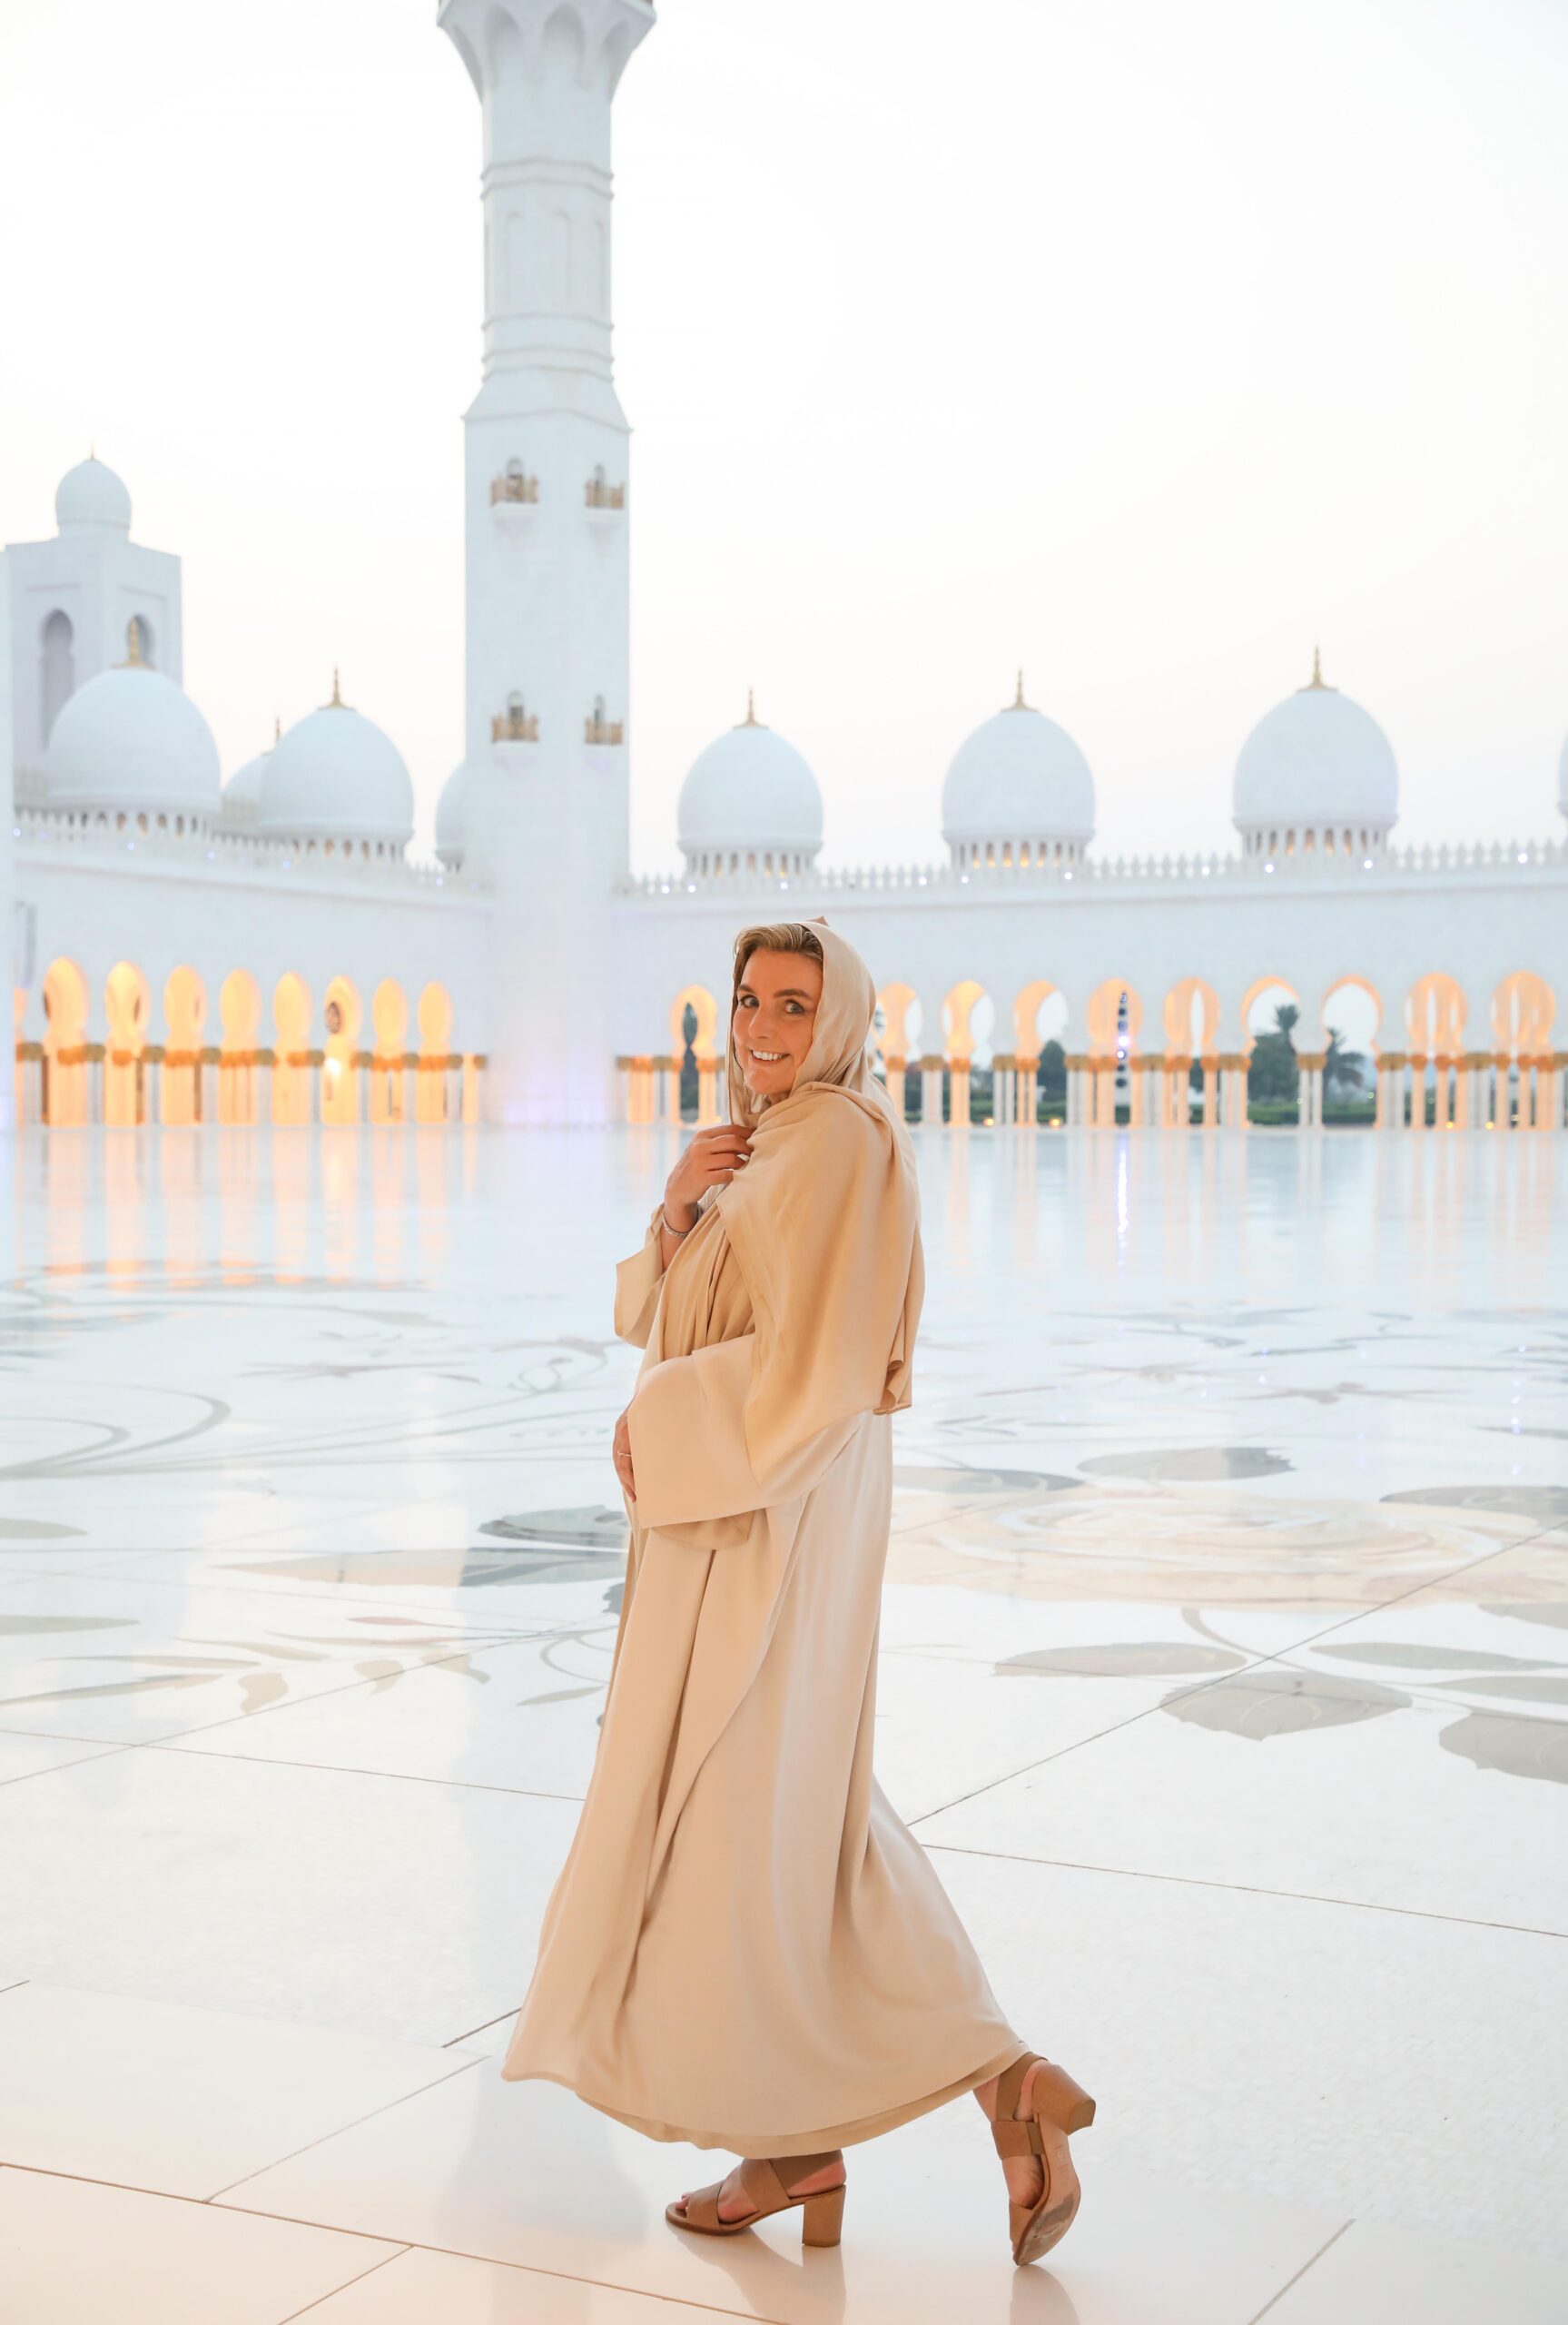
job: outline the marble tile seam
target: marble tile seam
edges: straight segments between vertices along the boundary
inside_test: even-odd
[[[1299,1654],[1336,1632],[1383,1614],[1427,1590],[1439,1578],[1446,1585],[1494,1560],[1562,1531],[1559,1526],[1547,1526],[1494,1547],[1445,1570],[1440,1578],[1431,1576],[1389,1596],[1355,1609],[1298,1640],[1278,1654],[1258,1654],[1238,1669],[1218,1674],[1173,1691],[1159,1703],[1147,1706],[1090,1736],[1075,1738],[1024,1766],[991,1778],[908,1820],[912,1829],[1067,1756],[1087,1748],[1134,1725],[1157,1716],[1165,1703],[1200,1695],[1253,1671],[1283,1663],[1290,1654]]]
[[[198,1730],[190,1737],[157,1739],[125,1748],[166,1752],[182,1756],[220,1757],[251,1768],[286,1767],[332,1776],[350,1775],[372,1779],[502,1795],[509,1798],[533,1798],[580,1805],[586,1796],[574,1792],[554,1792],[534,1787],[452,1777],[419,1775],[402,1770],[353,1766],[339,1763],[227,1753],[203,1746],[198,1739],[211,1731]],[[307,1699],[312,1704],[328,1699],[326,1695]],[[242,1719],[260,1717],[261,1714],[238,1716]],[[341,1694],[345,1690],[331,1690],[327,1695]]]
[[[104,1739],[64,1736],[58,1733],[8,1726],[0,1727],[0,1736],[12,1736],[54,1744],[81,1744],[90,1748],[64,1765],[68,1767],[82,1767],[91,1760],[136,1747],[131,1745]],[[0,1777],[0,1787],[27,1782],[40,1775],[58,1773],[58,1767],[30,1769],[10,1777]]]
[[[1336,1909],[1415,1918],[1451,1927],[1486,1930],[1506,1934],[1518,1934],[1558,1944],[1568,1942],[1568,1931],[1400,1905],[1378,1900],[1340,1897],[1312,1891],[1298,1891],[1129,1866],[1113,1866],[937,1840],[921,1843],[929,1855],[945,1854],[1011,1864],[1031,1865],[1117,1879],[1159,1882],[1178,1886],[1322,1905]]]
[[[264,1718],[271,1713],[297,1708],[301,1701],[324,1702],[350,1693],[373,1688],[384,1684],[382,1677],[354,1677],[335,1687],[324,1687],[308,1698],[280,1701],[251,1711],[235,1713],[197,1727],[182,1730],[179,1737],[151,1738],[126,1748],[173,1748],[186,1738],[210,1736],[228,1728]],[[449,1653],[419,1657],[406,1667],[409,1673],[463,1660],[479,1651],[527,1643],[540,1633],[490,1633],[453,1647]],[[396,1642],[367,1641],[365,1646],[390,1652]],[[215,1754],[212,1756],[239,1757],[243,1756]]]
[[[46,2181],[67,2181],[84,2187],[110,2189],[122,2193],[149,2197],[159,2202],[184,2205],[200,2211],[236,2211],[247,2218],[282,2218],[286,2216],[257,2213],[247,2207],[225,2205],[214,2198],[206,2198],[163,2187],[149,2187],[136,2181],[110,2178],[102,2174],[72,2172],[54,2162],[44,2167],[7,2159],[0,2161],[0,2170]],[[382,2256],[387,2260],[398,2258],[414,2246],[399,2239],[390,2239],[355,2228],[332,2226],[329,2232],[366,2243],[382,2245],[390,2241],[398,2245],[398,2251]],[[296,2220],[291,2225],[321,2229],[324,2223]]]
[[[445,2073],[433,2075],[429,2082],[366,2111],[363,2114],[338,2125],[281,2156],[273,2158],[215,2191],[201,2201],[216,2205],[251,2181],[284,2165],[331,2140],[352,2132],[403,2103],[403,2100],[420,2096],[488,2062],[480,2056],[468,2057]],[[236,2204],[226,2208],[243,2211],[251,2208]]]
[[[520,2003],[512,2009],[499,2013],[481,2025],[473,2027],[452,2038],[440,2047],[447,2048],[455,2047],[479,2035],[487,2033],[505,2021],[515,2017]]]
[[[1353,2218],[1345,2220],[1316,2253],[1282,2285],[1247,2324],[1258,2325],[1279,2303],[1292,2289],[1303,2280],[1326,2253],[1356,2223]]]
[[[292,2310],[277,2321],[277,2325],[295,2325],[295,2320],[307,2317],[313,2311],[320,2311],[329,2302],[352,2288],[364,2282],[370,2276],[404,2258],[412,2248],[404,2243],[396,2251],[382,2255],[345,2282],[313,2299],[302,2308]]]
[[[640,2304],[659,2303],[683,2313],[696,2310],[722,2320],[741,2319],[747,2325],[799,2325],[801,2320],[763,2311],[752,2306],[739,2310],[704,2301],[690,2290],[678,2294],[665,2294],[638,2283],[497,2258],[493,2253],[415,2240],[374,2266],[389,2266],[416,2251],[459,2261],[481,2261],[488,2268],[508,2271],[519,2279],[546,2278],[561,2284],[588,2286],[604,2291],[627,2295]],[[279,2221],[299,2227],[320,2230],[331,2224],[297,2215],[211,2201],[212,2211],[232,2211],[244,2218]],[[387,2241],[362,2231],[331,2229],[333,2233],[363,2235],[368,2241]],[[311,2305],[318,2310],[344,2289],[340,2287]],[[285,2319],[279,2325],[292,2325],[292,2319]],[[310,2316],[309,2308],[294,2316]]]

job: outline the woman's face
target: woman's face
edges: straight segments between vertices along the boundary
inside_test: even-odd
[[[748,1088],[758,1096],[775,1098],[789,1093],[810,1044],[823,990],[823,965],[809,955],[757,949],[752,953],[739,984],[732,1032],[735,1054]]]

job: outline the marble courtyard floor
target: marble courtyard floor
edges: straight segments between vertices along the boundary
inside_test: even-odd
[[[666,2226],[662,2204],[725,2159],[645,2142],[549,2085],[501,2083],[499,2054],[591,1763],[625,1551],[608,1442],[637,1358],[609,1336],[612,1261],[634,1244],[675,1148],[656,1129],[526,1138],[464,1132],[28,1133],[17,1143],[0,1359],[0,2308],[7,2325],[684,2325],[735,2316],[798,2325],[1561,2325],[1568,2316],[1568,1306],[1563,1298],[1568,1141],[1524,1135],[928,1133],[922,1147],[931,1287],[912,1413],[902,1417],[880,1682],[880,1776],[967,1918],[1009,2015],[1098,2094],[1080,2222],[1046,2265],[1012,2270],[1000,2170],[969,2099],[852,2152],[843,2246],[803,2255],[797,2228],[702,2242]]]

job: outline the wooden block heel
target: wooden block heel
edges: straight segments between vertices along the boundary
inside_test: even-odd
[[[832,2164],[842,2164],[842,2151],[776,2159],[745,2159],[739,2167],[740,2185],[754,2209],[737,2220],[723,2220],[717,2207],[724,2182],[715,2182],[667,2205],[665,2217],[673,2224],[704,2235],[737,2234],[764,2218],[795,2206],[802,2210],[802,2245],[816,2248],[836,2247],[840,2241],[846,2183],[807,2194],[791,2194],[785,2182],[810,2180]]]
[[[1094,2121],[1095,2102],[1061,2067],[1028,2053],[1005,2070],[999,2079],[992,2136],[1001,2157],[1032,2155],[1041,2165],[1043,2189],[1032,2207],[1009,2202],[1009,2231],[1014,2261],[1021,2266],[1044,2256],[1065,2234],[1079,2211],[1080,2188],[1069,2147],[1069,2133],[1086,2128]],[[1034,2070],[1030,2088],[1029,2115],[1015,2114],[1031,2069]]]
[[[834,2247],[840,2242],[845,2191],[844,2183],[803,2200],[803,2244],[811,2247]]]

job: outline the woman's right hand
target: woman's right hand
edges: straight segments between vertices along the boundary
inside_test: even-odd
[[[695,1224],[698,1201],[710,1186],[728,1183],[750,1158],[751,1134],[738,1125],[725,1123],[698,1130],[670,1172],[664,1195],[666,1219],[676,1228],[685,1230]]]

